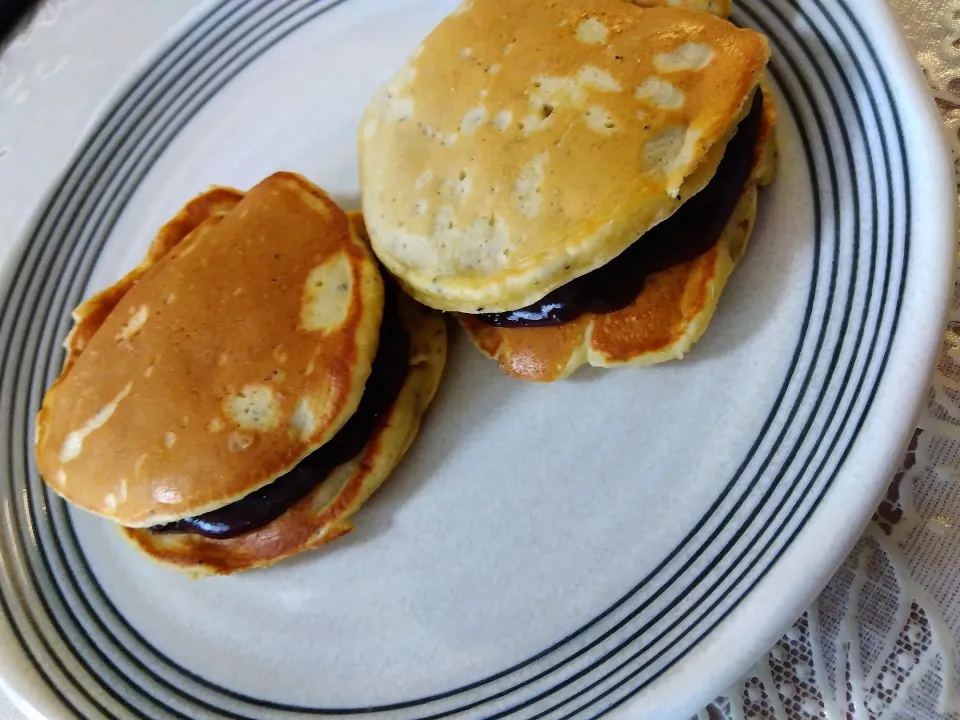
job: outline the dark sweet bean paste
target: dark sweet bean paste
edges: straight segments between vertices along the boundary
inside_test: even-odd
[[[748,113],[729,142],[715,175],[703,189],[684,203],[672,216],[655,226],[612,261],[556,289],[537,302],[521,309],[499,313],[482,313],[474,316],[490,325],[503,328],[553,326],[573,321],[584,313],[604,314],[614,312],[631,304],[641,292],[648,277],[663,270],[695,259],[710,250],[717,242],[737,206],[743,189],[751,174],[755,148],[762,120],[762,92],[757,90]]]
[[[397,399],[409,370],[410,338],[399,317],[397,290],[392,282],[385,280],[385,302],[378,349],[358,408],[331,440],[308,456],[289,472],[262,488],[226,506],[202,515],[150,528],[154,533],[183,533],[196,534],[215,539],[229,539],[263,527],[279,517],[323,482],[334,468],[356,457],[362,450],[379,427],[383,415]]]

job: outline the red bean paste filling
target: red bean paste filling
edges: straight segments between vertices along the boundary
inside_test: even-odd
[[[196,534],[213,539],[230,539],[263,527],[278,518],[322,483],[334,468],[356,457],[379,428],[382,418],[396,400],[409,371],[410,338],[400,320],[396,285],[385,278],[385,302],[378,349],[358,408],[332,439],[304,459],[290,471],[266,486],[236,501],[214,511],[151,528],[153,533],[181,533]]]
[[[709,251],[718,241],[738,204],[742,191],[752,172],[754,153],[762,118],[762,92],[757,90],[750,109],[730,141],[714,176],[705,188],[685,202],[672,216],[655,226],[612,261],[556,289],[537,302],[521,309],[498,313],[481,313],[474,316],[491,326],[504,328],[554,326],[570,322],[585,313],[606,314],[622,309],[634,302],[651,275],[697,258]]]

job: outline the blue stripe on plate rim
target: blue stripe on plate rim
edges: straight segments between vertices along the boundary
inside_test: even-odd
[[[610,608],[539,654],[487,678],[425,698],[405,699],[384,707],[306,708],[258,699],[213,684],[162,655],[131,627],[99,586],[83,554],[64,503],[42,486],[31,460],[29,432],[44,389],[60,370],[60,341],[69,328],[69,310],[79,302],[101,249],[132,193],[174,136],[214,94],[271,46],[346,0],[225,1],[214,4],[140,72],[91,132],[42,212],[4,298],[0,337],[0,380],[4,388],[0,417],[12,419],[0,434],[0,455],[9,461],[1,496],[7,521],[0,536],[0,608],[37,673],[75,717],[276,718],[297,714],[442,718],[459,713],[489,717],[565,717],[598,715],[626,701],[682,659],[735,608],[785,551],[830,487],[862,425],[884,372],[899,319],[908,269],[912,218],[908,164],[899,109],[875,48],[845,2],[764,0],[739,7],[734,20],[768,34],[775,49],[771,72],[786,110],[797,120],[812,184],[816,239],[807,307],[790,367],[764,427],[736,473],[695,528],[660,565]]]

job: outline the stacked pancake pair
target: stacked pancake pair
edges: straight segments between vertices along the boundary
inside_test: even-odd
[[[222,574],[265,566],[350,532],[350,518],[386,478],[410,446],[439,382],[447,353],[443,318],[405,297],[378,269],[359,216],[349,217],[324,192],[296,174],[278,172],[246,193],[218,187],[194,199],[158,233],[144,261],[117,284],[86,301],[74,313],[76,324],[67,341],[67,359],[62,374],[46,394],[37,422],[36,453],[39,469],[50,486],[76,506],[118,522],[130,540],[151,557],[194,574]]]
[[[439,26],[371,104],[360,132],[364,211],[376,254],[414,298],[439,310],[454,312],[475,345],[514,377],[540,381],[560,380],[587,363],[595,366],[648,365],[683,356],[705,331],[731,270],[744,251],[757,214],[757,187],[771,181],[775,162],[775,112],[770,93],[762,89],[770,50],[765,37],[727,22],[729,3],[722,0],[685,0],[698,11],[677,8],[674,0],[537,0],[469,0]]]
[[[246,193],[217,187],[192,200],[158,234],[143,263],[113,286],[78,307],[62,374],[46,394],[37,422],[36,455],[40,472],[53,489],[76,506],[115,521],[134,544],[153,558],[197,575],[261,568],[350,532],[350,518],[393,470],[411,444],[440,381],[446,354],[446,328],[437,310],[453,312],[477,346],[515,377],[543,381],[560,379],[583,365],[650,364],[682,355],[703,333],[733,265],[743,253],[756,216],[757,186],[770,181],[775,153],[773,105],[761,86],[769,51],[764,37],[726,22],[727,0],[468,0],[429,36],[403,69],[373,100],[359,130],[364,217],[347,215],[319,188],[291,172],[274,174]]]

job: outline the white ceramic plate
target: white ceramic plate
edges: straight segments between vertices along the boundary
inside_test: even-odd
[[[40,483],[30,454],[32,420],[44,389],[58,372],[71,307],[137,263],[156,228],[194,194],[215,183],[247,187],[278,168],[303,172],[347,206],[358,206],[355,131],[366,100],[453,5],[452,0],[227,0],[208,4],[150,59],[100,116],[36,215],[36,221],[6,270],[0,338],[0,502],[0,628],[2,681],[27,706],[50,718],[536,717],[594,717],[614,709],[633,716],[671,717],[693,712],[770,646],[824,584],[870,515],[903,446],[940,338],[952,264],[954,195],[948,152],[909,51],[880,0],[742,0],[733,18],[768,34],[774,49],[772,73],[780,106],[781,161],[778,181],[762,194],[758,228],[707,335],[685,361],[643,370],[583,371],[566,383],[543,387],[508,380],[456,335],[444,384],[417,444],[398,472],[359,515],[355,535],[268,571],[196,582],[148,562],[123,542],[111,524],[69,509]]]

